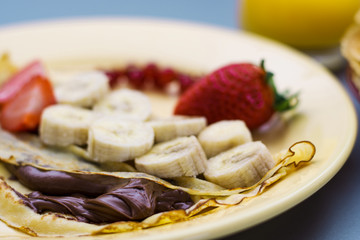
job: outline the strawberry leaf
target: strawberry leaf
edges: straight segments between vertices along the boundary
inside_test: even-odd
[[[288,110],[290,110],[294,108],[298,105],[299,101],[298,97],[299,93],[291,94],[288,90],[284,92],[281,94],[278,92],[273,78],[274,74],[271,72],[266,71],[264,63],[266,61],[262,60],[261,61],[260,66],[266,73],[266,81],[269,86],[273,89],[274,95],[274,106],[275,111],[280,112],[284,112]]]

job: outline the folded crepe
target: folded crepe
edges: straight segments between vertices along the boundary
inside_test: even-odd
[[[357,76],[360,76],[360,8],[354,17],[354,21],[352,25],[346,30],[344,35],[341,41],[341,50],[342,54],[348,61],[351,68]]]
[[[246,188],[226,189],[202,179],[191,177],[182,177],[174,179],[169,182],[151,175],[137,172],[107,172],[100,166],[86,161],[66,148],[52,148],[43,145],[35,135],[19,135],[15,136],[0,130],[0,219],[9,226],[33,236],[78,236],[122,232],[148,228],[187,220],[203,215],[210,211],[216,211],[239,204],[245,199],[254,197],[260,194],[269,186],[285,176],[298,167],[300,162],[309,162],[315,154],[315,146],[310,142],[305,141],[296,143],[287,150],[276,155],[277,163],[261,180],[252,186]]]

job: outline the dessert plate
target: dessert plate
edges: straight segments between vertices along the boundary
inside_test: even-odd
[[[87,237],[83,239],[208,239],[215,238],[243,230],[273,217],[296,205],[318,190],[334,176],[345,162],[353,147],[357,130],[357,120],[355,110],[349,97],[337,79],[312,59],[292,49],[266,39],[239,31],[195,24],[154,19],[108,18],[102,19],[74,19],[0,27],[0,53],[9,52],[15,64],[22,65],[36,58],[45,61],[50,71],[75,71],[88,68],[121,66],[128,63],[145,63],[152,62],[190,72],[206,73],[226,64],[236,62],[248,62],[259,63],[264,58],[267,69],[275,73],[275,80],[280,91],[290,90],[299,93],[300,103],[296,110],[281,116],[269,126],[254,133],[254,138],[262,140],[273,153],[289,148],[295,141],[308,140],[314,143],[317,149],[316,155],[310,164],[303,167],[275,184],[261,195],[244,203],[187,221],[134,232]],[[150,94],[155,112],[161,115],[171,115],[176,98],[163,95]],[[0,237],[27,237],[27,236],[0,223]]]

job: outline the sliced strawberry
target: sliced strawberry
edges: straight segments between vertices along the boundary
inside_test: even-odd
[[[45,76],[46,74],[45,68],[41,62],[39,61],[33,61],[21,70],[11,77],[0,87],[0,104],[1,104],[7,101],[11,98],[15,96],[22,88],[25,84],[26,84],[35,76]]]
[[[36,129],[40,121],[41,114],[45,107],[54,104],[56,102],[51,84],[45,77],[38,76],[34,77],[29,81],[18,91],[16,95],[5,103],[2,108],[0,114],[0,122],[3,129],[14,132],[32,130]]]

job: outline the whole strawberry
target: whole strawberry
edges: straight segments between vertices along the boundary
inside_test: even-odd
[[[251,130],[255,129],[267,122],[276,111],[285,111],[296,106],[297,102],[297,94],[293,95],[288,98],[278,93],[272,79],[273,74],[265,71],[263,62],[258,66],[248,63],[231,64],[221,68],[206,76],[196,83],[183,94],[179,98],[174,113],[178,115],[205,116],[209,124],[222,120],[240,119],[244,121]]]

